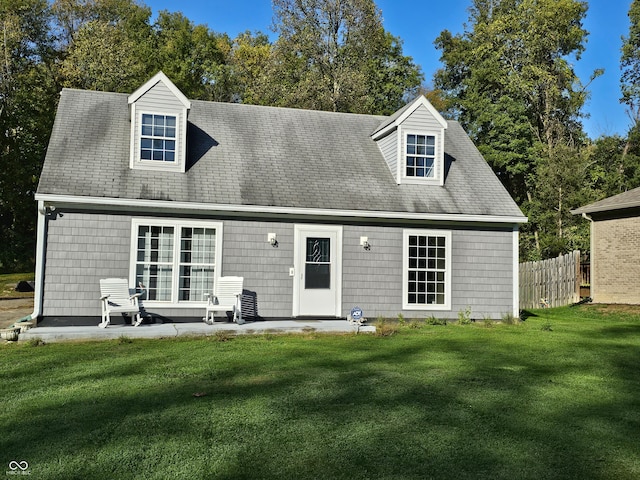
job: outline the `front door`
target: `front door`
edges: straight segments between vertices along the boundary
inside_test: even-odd
[[[311,226],[297,225],[295,229],[295,260],[294,301],[293,316],[340,316],[341,304],[341,252],[342,228],[335,226]]]

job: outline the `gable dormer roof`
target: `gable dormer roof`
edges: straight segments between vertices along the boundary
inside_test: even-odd
[[[400,125],[416,110],[421,106],[424,106],[444,130],[447,128],[447,122],[426,98],[424,95],[420,95],[419,97],[408,103],[402,108],[380,124],[371,135],[373,141],[383,137],[391,131],[395,129]]]
[[[131,122],[130,145],[130,168],[134,169],[171,171],[184,173],[186,169],[187,118],[191,109],[192,103],[175,85],[164,73],[160,71],[134,92],[127,97]]]
[[[159,83],[163,83],[187,110],[191,109],[191,102],[175,85],[161,70],[153,76],[153,77],[131,94],[128,96],[128,104],[130,105],[134,103],[155,86]]]

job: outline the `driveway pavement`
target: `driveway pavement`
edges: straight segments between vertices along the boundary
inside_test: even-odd
[[[0,329],[7,328],[9,327],[19,320],[32,313],[33,311],[33,297],[28,298],[8,299],[0,299]]]

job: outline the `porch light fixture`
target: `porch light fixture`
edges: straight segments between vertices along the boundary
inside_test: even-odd
[[[268,233],[268,242],[271,246],[275,247],[278,245],[277,238],[275,233]]]
[[[50,214],[55,212],[56,210],[56,206],[54,205],[50,205],[48,206],[44,206],[41,210],[40,208],[40,213],[42,213],[44,215]]]
[[[369,242],[368,241],[368,237],[364,236],[361,236],[360,239],[360,246],[361,246],[366,250],[370,250],[371,246]]]

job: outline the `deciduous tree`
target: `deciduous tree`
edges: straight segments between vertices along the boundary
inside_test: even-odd
[[[410,58],[403,55],[400,41],[385,31],[382,24],[380,11],[372,0],[274,0],[274,29],[279,36],[274,45],[274,86],[269,103],[280,105],[335,111],[367,113],[387,113],[406,101],[419,85],[423,75]]]
[[[52,73],[53,63],[53,39],[49,32],[50,10],[45,0],[6,0],[0,3],[0,37],[2,44],[0,67],[0,271],[28,270],[32,266],[35,253],[35,225],[36,211],[33,199],[45,149],[53,119],[57,90]]]
[[[226,34],[216,34],[205,25],[197,25],[180,13],[171,13],[167,11],[161,11],[154,25],[153,55],[155,70],[161,70],[171,78],[187,97],[195,99],[223,101],[230,101],[234,98],[229,70],[225,62],[231,49],[231,42]]]
[[[623,42],[621,60],[621,89],[622,93],[621,102],[627,105],[629,114],[634,124],[637,125],[640,121],[640,0],[632,0],[628,13],[630,23],[628,36],[623,38]]]
[[[466,32],[455,36],[445,30],[436,41],[445,65],[435,76],[435,86],[448,94],[449,114],[460,120],[510,192],[529,217],[531,223],[524,227],[525,245],[534,245],[533,249],[522,252],[526,258],[554,255],[569,247],[566,237],[567,227],[576,221],[568,211],[575,196],[569,192],[580,184],[552,172],[583,171],[579,164],[584,157],[579,151],[585,139],[580,120],[587,91],[573,70],[571,60],[579,58],[584,49],[587,33],[581,25],[588,6],[585,2],[574,0],[474,0]],[[542,241],[541,236],[558,239],[553,241]],[[543,243],[556,247],[543,250]],[[592,79],[603,72],[595,70]]]

